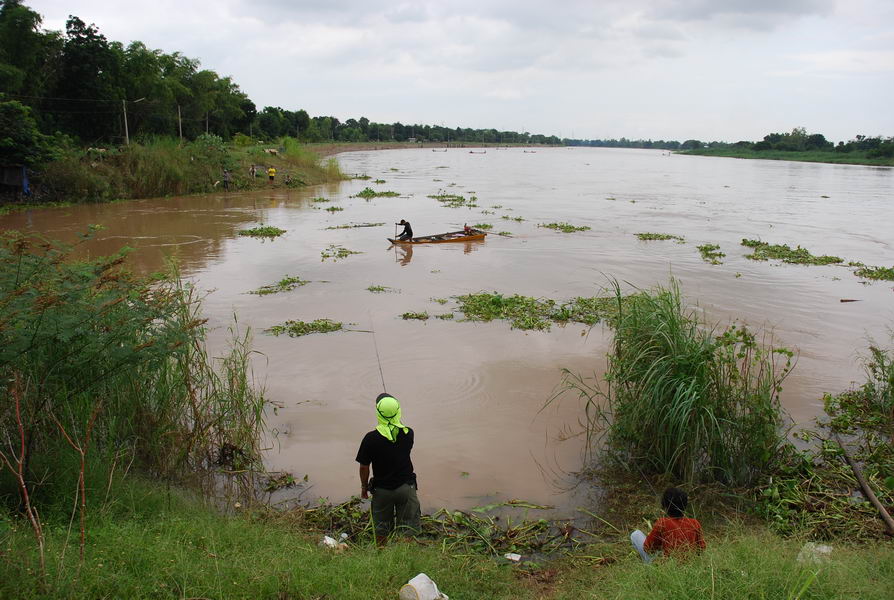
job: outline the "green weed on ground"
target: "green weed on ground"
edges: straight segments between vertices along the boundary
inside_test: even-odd
[[[671,234],[659,233],[650,233],[637,233],[635,234],[638,239],[642,241],[654,241],[675,240],[679,243],[683,243],[686,241],[683,237]]]
[[[265,285],[256,290],[249,291],[249,293],[263,296],[282,292],[292,291],[297,287],[305,285],[310,282],[296,277],[287,276],[273,284]]]
[[[239,236],[244,236],[266,238],[274,238],[283,235],[286,231],[286,230],[271,226],[263,226],[238,231]]]
[[[726,254],[720,251],[720,245],[708,243],[702,245],[696,246],[703,260],[711,264],[717,265],[722,264],[722,257],[726,256]]]
[[[565,222],[559,223],[555,223],[542,224],[538,224],[538,227],[541,227],[551,229],[565,233],[571,233],[590,230],[590,226],[576,226]]]
[[[754,249],[751,254],[747,254],[745,258],[758,261],[764,261],[770,259],[776,259],[791,264],[820,265],[825,265],[843,263],[843,258],[825,255],[819,256],[812,255],[807,249],[798,246],[794,249],[785,244],[770,244],[759,240],[747,239],[742,239],[741,245]]]
[[[265,330],[265,332],[276,336],[285,334],[291,337],[298,337],[315,333],[327,333],[337,331],[343,329],[343,323],[324,318],[315,320],[310,322],[291,320],[286,321],[282,324],[273,326]]]

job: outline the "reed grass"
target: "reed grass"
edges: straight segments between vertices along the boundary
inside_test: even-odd
[[[792,352],[763,344],[747,327],[734,325],[722,330],[697,319],[695,311],[685,308],[678,283],[673,279],[669,286],[630,296],[621,295],[620,286],[615,282],[616,319],[613,346],[604,383],[566,372],[565,391],[577,392],[583,401],[590,452],[598,452],[603,442],[607,457],[649,475],[665,475],[687,482],[714,481],[731,485],[748,485],[770,469],[779,458],[785,440],[779,397],[782,382],[792,367]]]

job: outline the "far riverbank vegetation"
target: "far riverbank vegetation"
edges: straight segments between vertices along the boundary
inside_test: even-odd
[[[84,261],[74,258],[72,246],[9,231],[0,237],[0,407],[0,597],[30,598],[163,597],[391,598],[408,578],[425,571],[454,598],[700,598],[712,589],[723,598],[890,598],[894,587],[894,553],[878,508],[863,496],[873,494],[882,508],[894,505],[894,351],[873,342],[866,357],[866,381],[851,390],[833,390],[823,399],[827,413],[817,426],[795,431],[779,404],[780,385],[796,364],[796,352],[772,346],[770,337],[739,324],[723,327],[703,322],[673,279],[668,286],[578,299],[562,305],[538,299],[482,293],[458,297],[470,327],[492,319],[515,319],[534,311],[540,318],[584,325],[603,322],[614,335],[606,379],[595,380],[567,372],[565,394],[579,400],[588,453],[580,484],[598,486],[600,497],[579,508],[574,519],[549,520],[538,516],[546,507],[519,499],[463,510],[435,510],[424,517],[420,535],[377,549],[367,509],[356,496],[336,504],[301,497],[314,484],[300,473],[266,472],[261,454],[276,438],[265,426],[265,412],[273,409],[252,373],[251,332],[233,321],[228,349],[215,358],[207,351],[200,295],[172,266],[164,273],[141,279],[126,270],[124,254]],[[669,484],[685,484],[708,537],[708,550],[687,560],[644,565],[629,546],[628,532],[659,515],[655,490]],[[268,333],[299,337],[343,328],[342,323],[319,319],[275,324]],[[346,540],[341,551],[317,546],[323,534]],[[271,503],[271,493],[293,494],[288,502]],[[291,275],[273,287],[304,283]],[[504,557],[507,552],[524,556],[518,564]],[[832,545],[820,552],[806,542]],[[428,318],[428,313],[406,314],[407,319]]]

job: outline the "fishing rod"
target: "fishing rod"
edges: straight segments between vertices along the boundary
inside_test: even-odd
[[[387,393],[382,366],[376,340],[375,329],[371,312],[369,312],[368,315],[370,320],[372,337],[373,339],[375,352],[381,380],[383,387],[383,392]]]

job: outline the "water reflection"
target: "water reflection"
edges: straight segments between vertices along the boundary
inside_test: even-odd
[[[400,245],[396,244],[389,247],[395,249],[395,260],[402,266],[406,266],[411,262],[413,255],[413,245]]]

